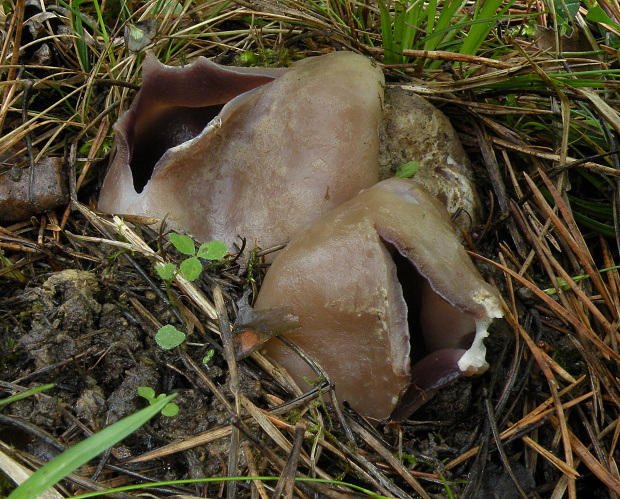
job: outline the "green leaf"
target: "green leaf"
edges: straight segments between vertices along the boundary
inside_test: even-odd
[[[555,10],[555,13],[559,20],[560,20],[567,24],[569,19],[572,20],[574,19],[579,9],[579,0],[553,0],[553,6]]]
[[[183,254],[193,256],[195,255],[195,247],[194,243],[191,238],[185,235],[175,233],[171,233],[169,237],[171,242],[175,246],[177,250]]]
[[[607,24],[620,30],[620,26],[611,19],[603,9],[597,6],[593,7],[589,8],[586,16],[586,20],[598,23],[602,23]]]
[[[213,358],[215,354],[215,350],[213,349],[209,349],[206,354],[203,358],[202,362],[205,366],[209,364],[209,363]]]
[[[149,406],[128,417],[124,418],[98,433],[68,449],[46,464],[36,472],[11,493],[8,499],[31,499],[38,496],[84,464],[137,430],[141,426],[158,413],[172,400],[178,395],[173,394],[158,402]]]
[[[164,416],[169,417],[173,417],[177,415],[179,411],[179,408],[177,404],[172,403],[169,403],[162,409],[161,414]]]
[[[227,254],[228,250],[226,246],[223,242],[218,240],[203,244],[199,247],[197,255],[198,257],[210,260],[218,260],[222,258]]]
[[[203,270],[201,262],[195,257],[191,257],[181,262],[180,266],[180,270],[184,277],[189,280],[192,281],[198,278]]]
[[[172,325],[166,325],[159,329],[155,337],[157,343],[162,349],[168,350],[180,345],[185,339],[186,335],[182,332]]]
[[[155,265],[155,269],[158,274],[164,281],[168,281],[172,279],[177,268],[170,262],[165,262],[167,263]]]
[[[395,172],[395,176],[401,178],[410,178],[416,173],[420,166],[419,162],[415,161],[410,161],[399,167],[397,171]]]
[[[142,397],[146,399],[150,402],[154,400],[155,396],[155,392],[153,388],[146,386],[141,386],[137,388],[137,394]]]

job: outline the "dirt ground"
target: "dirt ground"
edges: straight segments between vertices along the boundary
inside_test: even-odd
[[[0,223],[0,387],[3,398],[53,382],[53,388],[0,408],[0,449],[34,470],[74,444],[148,405],[136,390],[147,385],[158,394],[176,393],[180,411],[174,418],[160,415],[61,483],[65,496],[130,484],[182,479],[242,477],[231,486],[221,482],[159,486],[148,491],[149,497],[334,497],[398,497],[504,499],[531,497],[612,498],[620,496],[618,459],[620,281],[614,213],[620,164],[615,156],[620,119],[616,80],[606,81],[606,101],[569,80],[549,80],[545,72],[559,71],[557,59],[525,37],[511,40],[510,54],[499,60],[432,55],[444,63],[428,71],[418,53],[410,64],[383,67],[389,81],[403,83],[446,112],[474,165],[483,214],[467,232],[467,244],[483,276],[498,288],[505,302],[506,318],[496,323],[487,342],[490,371],[444,388],[404,422],[369,424],[348,408],[338,411],[330,402],[327,383],[298,398],[259,352],[239,361],[227,356],[219,332],[234,324],[250,289],[253,296],[260,287],[267,265],[249,249],[206,267],[194,287],[178,281],[167,287],[153,267],[158,258],[177,264],[184,258],[142,219],[132,220],[123,234],[94,209],[112,146],[112,126],[120,108],[126,110],[139,82],[136,54],[125,54],[121,27],[108,46],[113,60],[131,61],[118,74],[113,63],[99,67],[100,46],[88,38],[92,68],[84,69],[76,44],[66,38],[70,15],[58,9],[48,19],[51,31],[24,30],[1,17],[2,30],[28,49],[2,52],[7,65],[0,128],[0,177],[19,177],[37,157],[62,182],[42,182],[40,204],[22,201],[33,191],[9,192],[14,220]],[[231,63],[237,53],[275,54],[275,64],[343,48],[379,58],[384,50],[348,33],[348,24],[336,28],[316,13],[287,7],[288,25],[278,17],[260,24],[264,37],[258,37],[251,4],[239,1],[206,38],[186,42],[186,52],[170,56],[176,64],[199,53],[219,54],[217,61]],[[166,13],[153,44],[162,60],[178,34],[213,14],[207,1],[185,18]],[[154,339],[159,327],[171,323],[188,334],[183,346],[164,351]],[[30,3],[14,3],[10,13],[28,19],[43,14]],[[332,483],[294,482],[294,476],[325,479]],[[274,12],[271,2],[260,0],[265,20]],[[463,78],[461,62],[472,68],[471,78]],[[529,16],[530,3],[514,7]],[[44,50],[49,36],[59,43]],[[136,497],[122,491],[108,497]],[[258,475],[275,480],[245,480]],[[617,49],[609,65],[617,67]],[[243,41],[234,38],[243,27]]]

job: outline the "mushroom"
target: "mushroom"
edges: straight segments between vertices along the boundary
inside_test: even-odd
[[[117,153],[102,186],[98,207],[101,211],[164,218],[173,230],[187,232],[204,241],[218,239],[231,246],[239,236],[248,237],[250,244],[264,247],[288,241],[300,228],[378,181],[378,130],[381,118],[384,78],[381,70],[365,57],[347,52],[337,52],[300,61],[289,70],[222,67],[201,57],[187,67],[164,67],[151,55],[144,63],[142,88],[130,108],[115,124]]]
[[[301,327],[286,336],[321,364],[335,384],[336,397],[364,415],[379,420],[390,417],[403,420],[420,405],[431,392],[461,376],[482,373],[488,368],[483,340],[492,319],[503,316],[496,291],[483,280],[456,236],[445,208],[420,185],[412,180],[393,178],[379,183],[315,221],[298,234],[273,262],[256,300],[254,317],[257,322],[272,309],[286,309],[298,317]],[[308,386],[304,379],[313,379],[313,372],[299,356],[276,338],[265,343],[266,353],[289,372],[301,387]]]

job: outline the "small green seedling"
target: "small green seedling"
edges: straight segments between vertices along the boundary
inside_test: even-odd
[[[179,330],[173,325],[165,325],[156,332],[155,338],[156,342],[161,348],[165,350],[169,350],[178,346],[182,344],[186,337],[185,333]]]
[[[413,176],[419,169],[420,165],[418,161],[409,161],[398,168],[396,172],[395,171],[395,176],[399,178],[409,178]]]
[[[570,290],[570,286],[566,280],[560,277],[556,277],[557,285],[557,288],[553,288],[555,287],[544,289],[543,292],[548,295],[553,295],[557,293],[557,289],[558,288],[564,291]],[[584,274],[578,275],[571,278],[573,282],[577,283],[581,281],[589,278],[589,275]],[[620,269],[620,266],[615,266],[613,267],[605,268],[597,271],[600,273]]]
[[[199,259],[214,260],[222,259],[227,253],[227,248],[225,244],[220,241],[214,241],[202,244],[196,252],[194,243],[192,239],[185,235],[174,233],[170,233],[170,240],[177,250],[183,254],[190,257],[180,263],[178,271],[174,264],[168,263],[157,265],[155,269],[162,279],[168,283],[170,283],[179,270],[187,280],[193,281],[199,277],[203,269],[202,264]]]
[[[227,247],[220,241],[214,241],[200,245],[197,252],[193,240],[189,237],[185,235],[174,233],[170,233],[170,241],[179,252],[190,257],[181,262],[178,269],[173,263],[168,262],[156,265],[155,269],[160,277],[166,282],[166,290],[170,298],[170,286],[173,279],[180,272],[188,281],[193,281],[199,277],[203,268],[200,258],[208,260],[218,260],[223,258],[227,253]],[[187,335],[172,325],[166,325],[159,329],[155,337],[156,341],[161,348],[168,350],[178,346],[185,340]]]
[[[166,263],[158,265],[155,268],[157,272],[163,280],[168,282],[172,280],[176,273],[176,269],[175,265],[167,261]]]
[[[213,358],[215,354],[215,350],[213,349],[209,349],[206,354],[203,358],[202,361],[203,365],[208,366],[208,365]]]
[[[152,405],[161,400],[165,398],[168,395],[161,393],[163,394],[156,395],[155,391],[150,387],[145,386],[141,386],[137,388],[137,394],[145,399]],[[167,403],[161,411],[162,416],[172,417],[177,415],[179,411],[178,405],[174,403]]]

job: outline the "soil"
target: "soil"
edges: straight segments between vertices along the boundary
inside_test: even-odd
[[[12,403],[3,421],[2,437],[9,437],[16,447],[42,460],[49,460],[85,429],[94,433],[143,407],[148,403],[136,394],[139,386],[150,386],[160,393],[179,393],[176,402],[182,409],[176,417],[161,416],[132,435],[112,451],[113,457],[122,460],[147,452],[161,445],[223,425],[230,421],[230,416],[212,396],[180,372],[166,367],[180,364],[178,352],[162,350],[154,340],[155,329],[136,314],[130,299],[137,299],[163,321],[172,317],[148,289],[117,262],[89,270],[68,269],[41,277],[25,286],[2,286],[1,306],[3,339],[3,377],[1,385],[5,393],[15,393],[16,386],[29,388],[48,383],[55,383],[53,390]],[[159,460],[160,478],[203,477],[221,474],[225,467],[222,456],[227,454],[212,445],[210,451],[203,447],[190,452],[196,462],[192,464],[187,456],[173,456]],[[207,372],[226,391],[226,377],[221,356],[213,361]],[[199,363],[211,346],[207,343],[197,344],[193,343],[186,351]],[[26,421],[48,436],[45,446],[29,429],[16,429],[16,417],[20,423]],[[241,384],[245,394],[255,401],[258,392],[256,379]],[[145,465],[128,465],[127,469],[136,472],[154,465],[149,463]],[[248,377],[242,369],[242,379]]]
[[[69,269],[53,272],[30,274],[26,284],[8,280],[1,288],[0,317],[2,336],[3,379],[0,385],[7,395],[47,383],[55,383],[52,389],[9,405],[1,419],[3,440],[45,462],[75,442],[143,408],[148,403],[136,394],[139,386],[150,386],[158,393],[179,393],[175,402],[181,409],[176,417],[156,417],[102,457],[100,483],[122,476],[125,483],[136,473],[160,480],[225,476],[231,441],[226,437],[180,452],[140,463],[122,464],[126,461],[164,446],[228,425],[234,418],[182,357],[189,356],[197,366],[212,347],[220,348],[219,338],[195,326],[183,348],[166,351],[159,347],[154,338],[158,323],[178,323],[174,310],[157,296],[164,286],[154,290],[122,257],[101,259],[98,264],[76,258]],[[484,429],[480,423],[485,419],[484,396],[505,373],[503,363],[496,363],[490,373],[479,378],[462,380],[444,389],[413,416],[415,420],[399,426],[379,426],[377,435],[395,448],[401,440],[402,453],[434,473],[472,444]],[[275,397],[286,397],[286,393],[249,358],[239,363],[241,392],[259,407],[269,408]],[[495,456],[489,456],[488,474],[480,474],[477,491],[468,491],[468,497],[513,497],[514,485]],[[243,273],[236,284],[222,277],[241,270],[235,264],[225,271],[205,272],[200,283],[207,294],[214,279],[224,284],[232,318],[248,275]],[[204,371],[225,397],[231,398],[229,373],[223,355],[217,353]],[[472,463],[442,473],[457,497],[468,487],[463,481]],[[326,430],[336,440],[346,441],[345,433],[329,406],[324,406]],[[491,357],[501,359],[510,341],[499,326],[489,346]],[[220,484],[181,489],[186,492],[213,498],[222,493]],[[318,460],[319,466],[336,475],[342,475],[344,463],[328,456]],[[534,479],[525,468],[516,462],[514,469],[525,490],[532,490]],[[361,441],[357,443],[364,458],[380,466],[382,457]],[[432,482],[424,483],[425,490],[437,497],[446,496],[446,486]],[[257,459],[259,474],[276,474],[265,459]],[[392,477],[403,491],[413,494],[413,489],[396,477]],[[99,476],[96,469],[84,467],[79,474]],[[355,475],[347,474],[345,480],[368,486]],[[132,260],[146,270],[150,265],[139,258]],[[116,252],[102,245],[99,249],[112,255]],[[262,439],[266,437],[255,431],[252,437]],[[199,317],[201,324],[209,325],[206,317]],[[246,458],[241,453],[241,467],[246,466]]]

